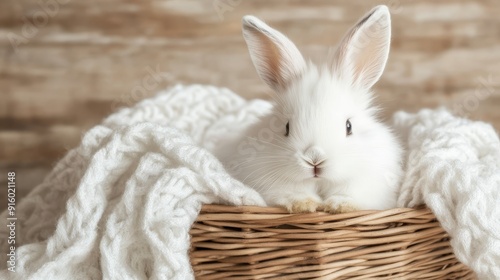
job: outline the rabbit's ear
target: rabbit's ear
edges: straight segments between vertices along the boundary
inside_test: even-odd
[[[382,74],[387,61],[390,47],[391,27],[391,23],[389,11],[386,6],[382,5],[374,8],[361,19],[343,38],[331,61],[334,72],[338,72],[343,77],[350,78],[353,85],[362,88],[370,88],[376,83]]]
[[[260,20],[253,16],[245,16],[242,21],[243,25],[243,35],[248,47],[251,58],[256,69],[261,79],[269,85],[273,90],[280,91],[286,89],[291,80],[301,75],[305,67],[305,61],[301,54],[294,44],[285,36],[279,32],[273,29]]]

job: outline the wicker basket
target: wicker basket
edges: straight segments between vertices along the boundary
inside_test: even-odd
[[[384,211],[363,211],[334,215],[321,212],[301,214],[289,214],[282,209],[247,206],[240,207],[216,205],[205,205],[191,231],[191,262],[197,279],[348,279],[352,280],[363,279],[475,279],[474,274],[464,265],[456,260],[448,241],[448,236],[429,209],[395,209]]]

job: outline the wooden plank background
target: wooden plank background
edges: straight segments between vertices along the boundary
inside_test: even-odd
[[[247,98],[267,98],[268,89],[258,78],[252,65],[241,35],[241,17],[246,14],[254,14],[288,35],[308,57],[320,62],[331,46],[335,45],[346,30],[371,7],[381,3],[389,5],[392,15],[393,38],[390,59],[384,75],[376,87],[387,117],[397,110],[415,111],[424,107],[447,106],[459,115],[489,122],[500,128],[500,0],[455,0],[387,1],[343,0],[339,1],[317,0],[312,1],[172,0],[42,0],[1,0],[0,5],[0,173],[2,189],[6,188],[6,176],[8,169],[17,171],[18,199],[32,189],[67,151],[77,145],[84,131],[118,108],[131,105],[159,90],[177,83],[204,83],[227,87]],[[5,207],[6,190],[0,193],[1,207]],[[155,78],[155,83],[143,83],[151,77]]]

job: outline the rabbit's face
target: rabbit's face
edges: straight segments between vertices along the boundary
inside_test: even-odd
[[[383,156],[380,151],[385,147],[398,146],[392,139],[390,132],[386,127],[378,123],[375,117],[376,109],[370,105],[372,95],[365,90],[353,88],[348,81],[344,81],[326,68],[321,69],[309,64],[303,75],[275,100],[274,114],[279,121],[274,130],[275,138],[266,150],[270,157],[274,153],[275,163],[279,164],[290,181],[313,180],[343,181],[373,169],[378,157]]]

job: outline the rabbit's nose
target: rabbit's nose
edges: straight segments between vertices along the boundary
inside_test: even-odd
[[[306,158],[310,159],[308,162],[313,165],[318,165],[325,160],[325,154],[322,149],[316,146],[310,146],[305,150],[304,154]]]

